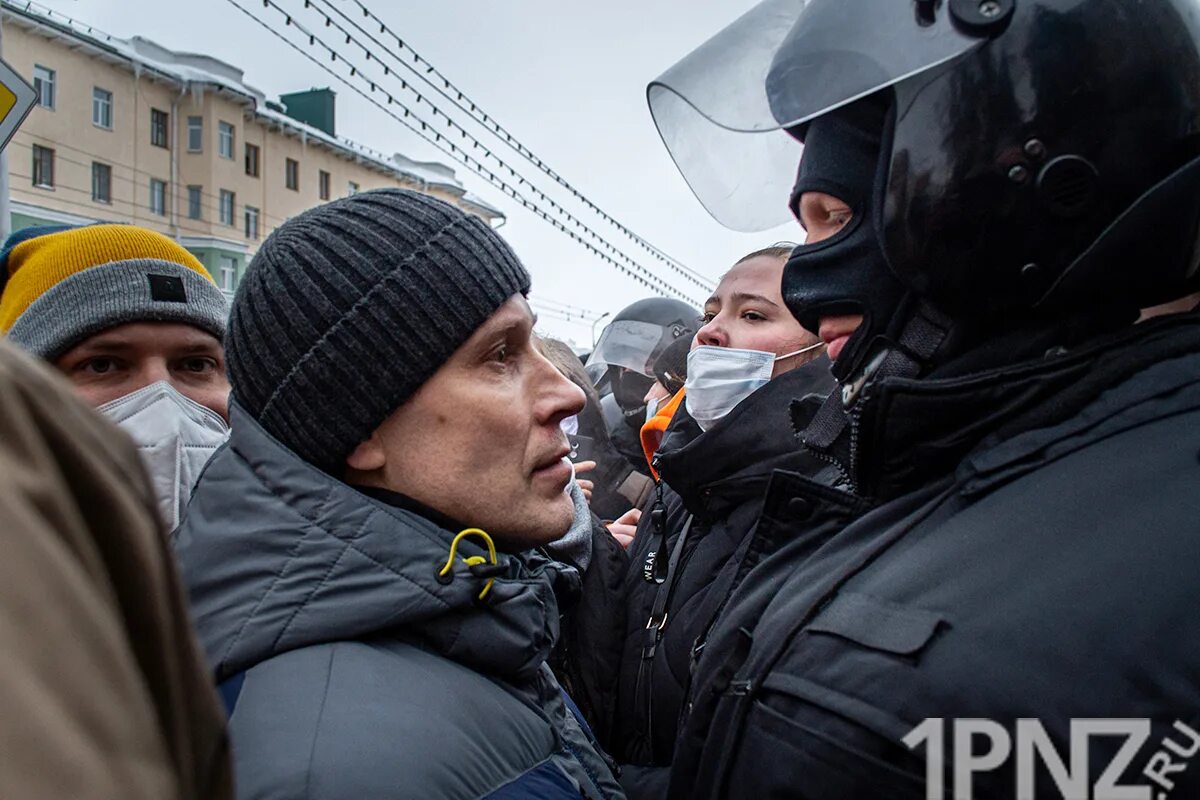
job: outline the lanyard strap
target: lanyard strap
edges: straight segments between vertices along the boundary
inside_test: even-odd
[[[635,698],[640,698],[646,710],[646,738],[652,748],[653,706],[652,663],[661,641],[669,618],[669,605],[678,577],[678,566],[695,516],[689,514],[670,554],[667,574],[663,583],[659,585],[651,613],[644,630],[644,643],[635,686]]]

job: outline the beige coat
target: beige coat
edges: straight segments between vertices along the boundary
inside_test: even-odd
[[[0,342],[0,798],[89,800],[93,798],[206,800],[233,796],[223,715],[192,633],[169,544],[156,518],[152,492],[132,444],[116,429],[73,397],[69,388],[47,367]]]

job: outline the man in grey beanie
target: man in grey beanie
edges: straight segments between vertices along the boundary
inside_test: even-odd
[[[308,211],[277,228],[255,257],[234,301],[226,342],[232,437],[206,470],[175,540],[198,629],[229,710],[239,796],[261,798],[456,797],[620,798],[621,792],[608,766],[544,662],[557,636],[561,601],[579,592],[579,572],[530,550],[561,538],[576,522],[568,448],[558,422],[582,408],[583,396],[533,347],[528,275],[508,246],[488,225],[448,204],[413,191],[383,190],[352,196]]]

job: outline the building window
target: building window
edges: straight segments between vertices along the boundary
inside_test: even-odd
[[[288,158],[285,164],[285,173],[286,187],[291,190],[298,190],[299,184],[299,165],[296,160]]]
[[[202,152],[203,132],[203,117],[199,116],[189,116],[187,122],[188,141],[187,146],[188,152]]]
[[[221,255],[219,262],[220,288],[226,291],[233,292],[236,287],[236,281],[237,261],[235,257]]]
[[[35,187],[48,188],[54,188],[54,160],[55,150],[35,144],[32,148],[33,161],[32,166],[32,182]]]
[[[260,151],[257,145],[245,143],[245,174],[252,177],[259,177],[260,171]]]
[[[234,157],[234,125],[224,122],[219,122],[218,131],[218,153],[220,157],[232,160]]]
[[[219,219],[220,223],[230,226],[235,226],[234,218],[235,198],[234,192],[222,189],[219,196]]]
[[[113,96],[111,92],[94,86],[92,102],[92,119],[95,126],[105,129],[112,129],[112,104]]]
[[[55,78],[56,74],[54,70],[35,64],[33,72],[33,83],[38,105],[51,110],[55,109]]]
[[[249,239],[256,240],[259,238],[259,209],[245,205],[244,210],[245,236]]]
[[[329,172],[322,170],[319,173],[319,195],[321,200],[330,200],[330,194],[331,176]]]
[[[202,187],[198,185],[189,185],[187,188],[187,214],[189,219],[199,220],[202,219]]]
[[[356,182],[351,181],[348,185],[348,195],[354,195],[358,193],[360,189],[359,184]]]
[[[110,165],[97,162],[92,162],[92,201],[109,204],[112,200],[111,194],[112,170]]]
[[[150,183],[149,203],[150,213],[161,216],[165,216],[167,212],[166,207],[166,183],[160,180],[151,178]]]
[[[169,134],[168,130],[169,114],[161,110],[151,108],[151,144],[158,147],[169,148]]]

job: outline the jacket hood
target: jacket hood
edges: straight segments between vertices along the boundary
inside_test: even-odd
[[[327,642],[382,637],[409,640],[480,672],[514,680],[531,677],[548,656],[558,632],[558,592],[577,592],[580,580],[576,570],[533,554],[499,554],[495,580],[484,600],[478,599],[489,577],[464,562],[473,555],[488,558],[487,550],[475,536],[460,539],[450,576],[439,579],[438,573],[447,562],[455,534],[416,514],[372,499],[308,464],[272,437],[237,402],[230,402],[232,437],[207,465],[174,540],[199,636],[219,680],[286,651]]]
[[[778,469],[818,468],[818,462],[804,450],[794,434],[792,409],[794,402],[811,395],[822,397],[832,391],[835,385],[829,370],[829,360],[823,356],[807,364],[776,377],[750,395],[707,431],[702,431],[688,413],[685,404],[680,405],[659,449],[657,463],[663,479],[683,500],[689,511],[695,514],[718,513],[725,502],[739,502],[748,494],[760,492],[771,473]]]

